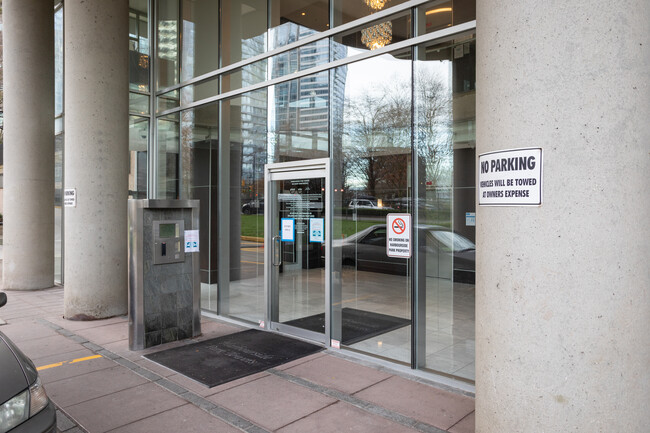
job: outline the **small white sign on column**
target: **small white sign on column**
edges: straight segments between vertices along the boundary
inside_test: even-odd
[[[76,188],[67,188],[69,189],[64,189],[64,207],[76,207],[77,199],[76,192]]]

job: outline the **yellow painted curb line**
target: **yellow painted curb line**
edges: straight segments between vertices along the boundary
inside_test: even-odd
[[[65,364],[71,364],[90,360],[95,359],[102,358],[102,356],[100,355],[94,355],[92,356],[75,359],[71,361],[64,361],[43,366],[37,367],[37,371],[39,371],[52,368],[61,366]]]

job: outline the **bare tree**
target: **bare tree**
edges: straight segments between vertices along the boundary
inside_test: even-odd
[[[419,157],[423,159],[426,173],[426,179],[437,186],[445,175],[444,169],[452,154],[451,109],[451,93],[445,82],[431,71],[422,71],[417,74],[413,86],[410,80],[391,80],[380,88],[365,92],[353,99],[346,98],[345,104],[344,147],[343,178],[348,189],[353,183],[364,184],[369,194],[376,195],[379,189],[383,190],[400,191],[408,188],[406,175],[410,158],[412,137]]]
[[[424,160],[426,179],[434,186],[438,186],[442,183],[448,184],[451,179],[443,180],[449,177],[449,173],[445,172],[445,168],[449,168],[449,162],[452,156],[452,142],[453,138],[452,125],[452,98],[451,91],[446,83],[441,78],[431,71],[421,70],[416,74],[415,87],[414,141],[418,156]]]

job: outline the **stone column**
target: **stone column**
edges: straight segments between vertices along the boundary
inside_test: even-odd
[[[543,147],[543,203],[541,207],[480,207],[477,212],[476,432],[647,432],[650,395],[650,266],[650,231],[647,221],[650,214],[650,11],[646,0],[635,0],[615,4],[602,0],[552,1],[541,4],[534,0],[477,1],[477,154],[495,150],[526,147]]]
[[[54,283],[54,19],[52,3],[41,0],[5,0],[3,5],[4,69],[4,172],[3,285],[5,289],[31,290],[52,287]]]
[[[65,188],[76,188],[77,206],[65,208],[65,279],[64,316],[69,319],[99,319],[127,313],[127,235],[128,153],[128,1],[73,0],[65,3],[64,12],[65,46]]]

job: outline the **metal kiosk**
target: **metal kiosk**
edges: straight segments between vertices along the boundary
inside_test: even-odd
[[[129,222],[129,350],[140,350],[153,346],[201,335],[200,320],[199,238],[199,200],[148,200],[128,200]]]

